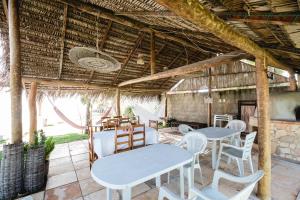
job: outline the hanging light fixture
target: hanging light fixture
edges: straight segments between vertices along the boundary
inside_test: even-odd
[[[143,59],[144,55],[140,53],[138,54],[137,63],[139,65],[144,65],[145,64],[144,57]]]

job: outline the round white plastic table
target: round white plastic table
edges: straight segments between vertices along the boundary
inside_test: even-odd
[[[132,187],[149,180],[155,178],[157,187],[160,187],[160,176],[172,170],[180,168],[180,187],[181,197],[184,197],[184,177],[183,166],[193,161],[193,155],[187,151],[174,145],[164,144],[155,144],[149,146],[109,156],[96,160],[92,166],[91,173],[92,178],[107,189],[107,200],[112,200],[112,190],[115,189],[122,190],[122,196],[123,200],[127,200],[131,199],[131,189]]]
[[[220,142],[224,139],[240,134],[240,132],[232,129],[227,128],[213,127],[210,127],[206,128],[199,129],[195,130],[198,131],[205,135],[206,135],[207,139],[212,141],[212,168],[215,169],[217,156],[217,141],[221,141]]]

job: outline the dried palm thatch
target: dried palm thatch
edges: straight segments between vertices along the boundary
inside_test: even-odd
[[[53,94],[82,93],[113,95],[115,87],[121,82],[150,74],[150,50],[151,32],[155,32],[156,72],[174,68],[212,57],[220,53],[226,53],[236,50],[232,45],[226,44],[219,38],[209,33],[204,29],[181,17],[177,16],[153,0],[135,0],[131,1],[113,0],[56,0],[52,1],[44,0],[22,0],[20,6],[22,75],[24,79],[24,87],[28,89],[30,81],[36,79],[50,81],[61,81],[61,84],[49,84],[43,81],[39,84],[39,88]],[[254,0],[214,1],[200,0],[201,3],[233,27],[247,36],[263,47],[271,51],[276,58],[299,71],[300,54],[298,34],[299,23],[295,18],[299,12],[297,5],[289,0]],[[72,62],[68,57],[70,50],[75,47],[85,47],[99,50],[111,56],[122,64],[120,70],[114,71],[108,73],[91,69],[79,67]],[[174,77],[169,79],[139,83],[123,89],[122,93],[131,96],[154,96],[171,88],[180,77]],[[8,45],[8,29],[3,5],[0,3],[0,30],[2,46],[7,49]],[[143,54],[144,66],[137,65],[138,54]],[[8,74],[8,69],[4,68],[2,74]],[[64,84],[71,81],[76,84]],[[227,79],[233,79],[229,75]],[[7,61],[3,56],[2,60]]]

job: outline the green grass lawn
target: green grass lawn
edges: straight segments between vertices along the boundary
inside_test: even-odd
[[[5,144],[6,142],[6,140],[0,140],[0,144]]]
[[[54,139],[55,144],[59,144],[71,142],[75,141],[88,139],[88,135],[87,134],[73,133],[69,133],[67,134],[55,136],[53,136],[53,141]]]

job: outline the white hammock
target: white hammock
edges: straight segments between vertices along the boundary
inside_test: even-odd
[[[140,120],[140,122],[145,123],[147,125],[150,119],[151,120],[156,120],[160,122],[163,120],[159,119],[164,116],[164,111],[165,109],[163,105],[160,105],[157,111],[153,113],[138,105],[134,105],[136,106],[133,106],[133,111],[135,115],[139,116]]]

